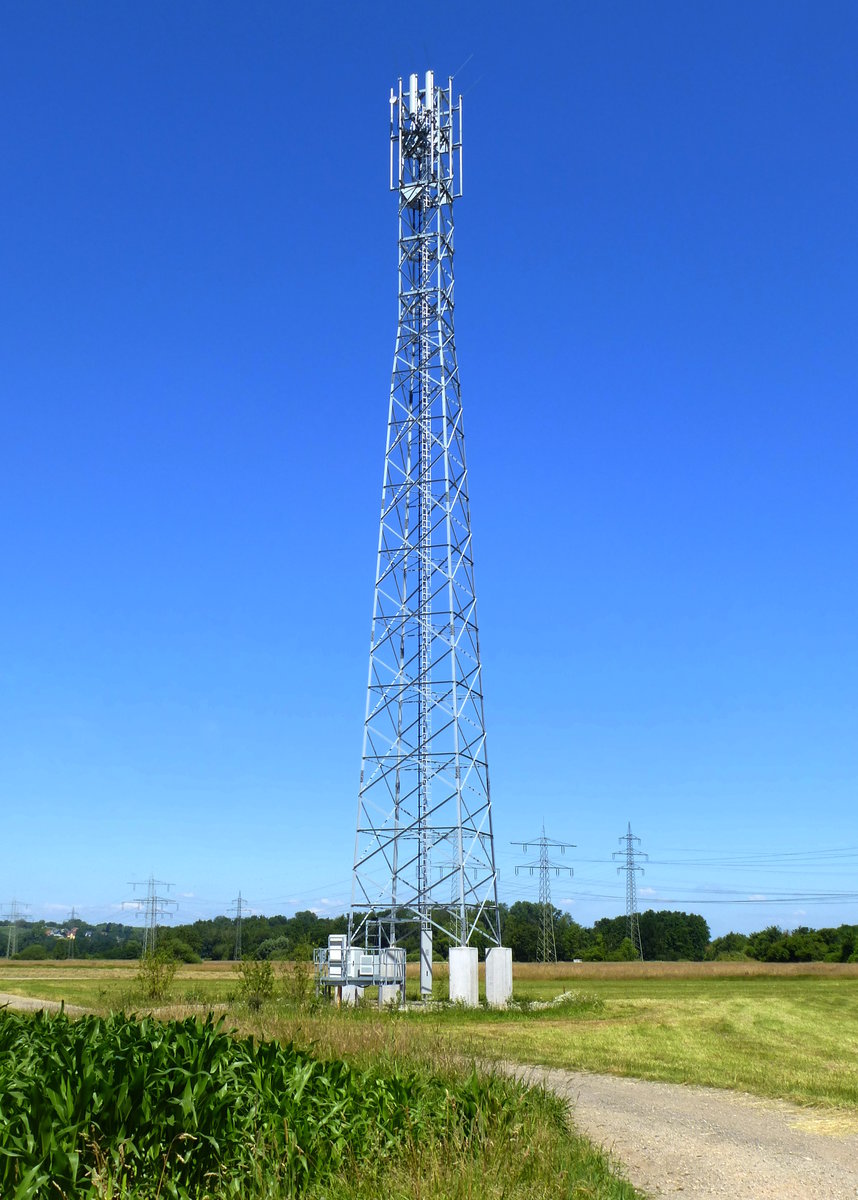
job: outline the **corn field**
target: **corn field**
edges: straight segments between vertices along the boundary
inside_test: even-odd
[[[413,1068],[358,1069],[342,1061],[321,1061],[293,1046],[234,1037],[211,1017],[168,1022],[114,1015],[107,1017],[28,1016],[0,1010],[0,1195],[6,1200],[90,1197],[163,1197],[175,1200],[263,1195],[296,1196],[355,1162],[427,1141],[474,1144],[516,1117],[516,1097],[498,1081],[472,1075],[446,1080]]]

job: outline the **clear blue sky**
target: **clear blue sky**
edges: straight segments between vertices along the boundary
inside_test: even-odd
[[[0,900],[29,902],[31,915],[108,917],[148,872],[174,883],[182,921],[223,911],[239,889],[259,911],[343,911],[349,894],[383,448],[396,308],[396,204],[387,187],[388,91],[401,73],[454,70],[465,97],[465,197],[457,206],[457,336],[466,416],[496,836],[503,898],[535,897],[536,879],[514,875],[515,840],[547,830],[574,843],[575,879],[555,879],[555,898],[583,922],[623,911],[623,884],[609,858],[629,820],[650,855],[641,903],[702,911],[715,931],[858,921],[856,527],[858,248],[858,9],[851,3],[437,4],[407,27],[399,4],[7,2],[0,13],[0,393],[2,397],[0,569]]]

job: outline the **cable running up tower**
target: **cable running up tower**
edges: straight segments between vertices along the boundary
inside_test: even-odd
[[[433,930],[443,931],[455,945],[500,944],[500,934],[462,411],[453,322],[453,200],[462,193],[462,101],[427,72],[422,88],[417,74],[391,94],[390,188],[399,195],[399,291],[398,324],[390,397],[349,932],[349,943],[392,947],[407,929],[420,928],[421,994],[431,994]]]
[[[638,915],[636,876],[638,872],[644,875],[644,868],[637,863],[638,859],[647,859],[648,855],[640,850],[640,838],[633,836],[629,822],[626,835],[622,835],[619,839],[622,849],[613,853],[612,858],[625,858],[625,864],[617,867],[617,873],[626,872],[626,912],[628,924],[628,936],[638,958],[643,961],[643,954]]]

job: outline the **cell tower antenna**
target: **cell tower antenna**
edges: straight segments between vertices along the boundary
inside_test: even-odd
[[[390,395],[349,928],[349,944],[395,944],[402,933],[417,926],[420,934],[420,989],[423,996],[432,994],[432,931],[442,931],[460,944],[501,945],[464,434],[453,319],[453,200],[462,194],[462,103],[449,80],[441,84],[430,70],[422,80],[415,73],[390,94],[390,188],[397,194],[399,227],[398,322]],[[436,848],[452,864],[435,874],[431,860]]]
[[[628,936],[638,958],[643,961],[643,954],[638,915],[636,877],[638,872],[644,875],[644,868],[637,863],[639,859],[648,860],[648,855],[639,849],[640,838],[633,835],[629,822],[626,834],[619,838],[622,849],[613,853],[613,859],[623,858],[624,864],[617,867],[617,873],[626,872],[626,912],[628,924]]]
[[[522,852],[526,854],[530,845],[538,847],[538,856],[536,860],[517,864],[515,870],[517,875],[522,870],[528,870],[532,876],[535,870],[539,870],[539,890],[540,924],[537,945],[537,961],[545,963],[557,961],[556,944],[554,926],[554,911],[551,896],[551,872],[558,876],[563,872],[572,876],[574,872],[573,867],[555,862],[549,857],[551,850],[559,849],[562,855],[567,848],[575,848],[575,844],[568,843],[547,837],[543,823],[541,835],[523,842],[511,843],[522,847]]]
[[[163,887],[169,890],[173,884],[150,877],[145,881],[130,881],[133,888],[146,887],[147,891],[145,899],[135,899],[124,903],[144,913],[144,931],[143,956],[155,954],[159,919],[176,910],[177,903],[165,896],[157,895],[157,888]]]
[[[242,924],[243,916],[248,906],[248,901],[243,897],[240,890],[237,897],[232,903],[231,910],[235,917],[235,944],[233,958],[234,961],[240,961],[242,957]]]
[[[28,905],[22,905],[14,898],[4,906],[3,915],[7,922],[6,958],[10,958],[17,953],[18,941],[18,923]]]

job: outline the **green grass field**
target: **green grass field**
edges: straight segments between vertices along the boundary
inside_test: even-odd
[[[563,1102],[539,1089],[527,1089],[511,1080],[471,1072],[449,1038],[433,1044],[422,1020],[374,1010],[345,1011],[288,1003],[288,971],[280,979],[280,996],[256,1013],[232,998],[237,982],[232,969],[200,968],[185,969],[173,988],[177,1001],[156,1010],[163,1021],[134,1021],[109,1017],[103,1034],[92,1021],[0,1015],[0,1085],[17,1104],[5,1105],[0,1140],[14,1141],[17,1157],[3,1160],[4,1180],[17,1200],[39,1200],[54,1193],[48,1180],[63,1177],[63,1194],[83,1200],[183,1200],[204,1195],[211,1200],[263,1200],[340,1195],[346,1200],[373,1200],[380,1194],[417,1200],[641,1200],[605,1155],[571,1130]],[[29,967],[12,964],[0,968],[0,991],[63,1000],[105,1012],[135,998],[135,968],[115,964]],[[273,1090],[270,1119],[291,1102],[291,1120],[260,1131],[250,1144],[225,1109],[224,1087],[244,1096],[235,1113],[256,1112],[255,1088]],[[188,993],[196,1010],[213,1005],[225,1010],[224,1029],[254,1035],[251,1041],[235,1042],[241,1068],[236,1076],[228,1054],[212,1031],[170,1021],[189,1013]],[[319,1063],[317,1103],[333,1139],[329,1152],[323,1131],[293,1090],[293,1081],[266,1082],[279,1053],[301,1089],[312,1062]],[[235,1161],[198,1180],[209,1168],[205,1140],[217,1134],[219,1164],[227,1146]],[[343,1060],[358,1075],[344,1092]],[[129,1147],[146,1161],[130,1167]],[[338,1152],[326,1173],[316,1167]],[[355,1141],[355,1119],[367,1135]],[[285,1127],[291,1159],[280,1144]],[[74,1049],[75,1030],[81,1030],[82,1048]],[[295,1053],[307,1060],[290,1067]]]
[[[229,963],[183,967],[173,984],[171,1014],[181,1015],[199,1005],[225,1006],[242,1029],[262,1020],[269,1035],[324,1045],[333,1053],[375,1053],[395,1036],[398,1053],[437,1056],[441,1047],[448,1058],[509,1059],[578,1069],[736,1089],[811,1105],[858,1111],[858,968],[809,963],[806,968],[735,964],[562,964],[544,969],[528,963],[515,968],[515,995],[523,999],[546,999],[571,989],[581,1001],[558,1011],[494,1013],[481,1010],[402,1014],[297,1012],[282,1002],[252,1021],[229,999],[235,992],[236,977]],[[103,1011],[134,1007],[135,964],[10,964],[0,965],[0,991],[57,999]],[[437,972],[439,993],[446,986],[442,971]]]
[[[763,1096],[780,1097],[801,1103],[858,1108],[858,980],[815,977],[774,978],[762,976],[743,979],[683,979],[591,980],[585,987],[596,1002],[571,1020],[549,1014],[526,1021],[485,1020],[473,1023],[468,1032],[470,1046],[483,1057],[504,1058],[585,1070],[738,1089]]]

